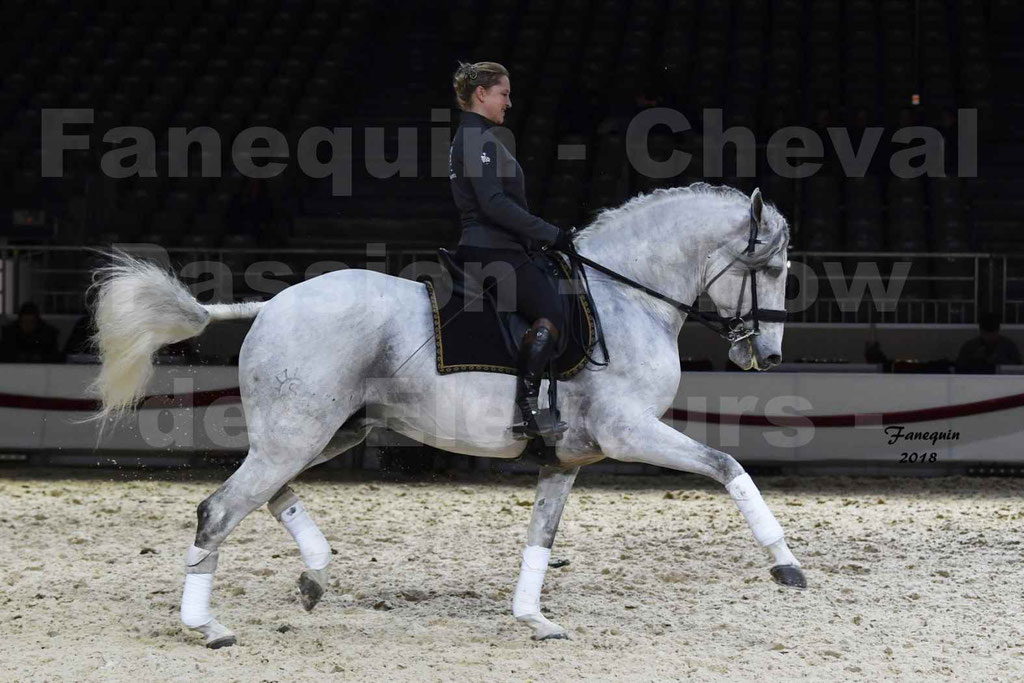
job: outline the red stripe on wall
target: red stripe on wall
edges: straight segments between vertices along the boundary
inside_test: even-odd
[[[752,426],[777,427],[851,427],[914,423],[941,420],[1002,411],[1024,406],[1024,393],[955,405],[900,411],[873,413],[822,415],[742,415],[711,413],[681,409],[670,409],[668,415],[675,420]]]
[[[90,399],[45,397],[4,394],[0,394],[0,408],[8,408],[49,411],[96,412],[100,406],[98,401]],[[179,395],[157,395],[147,396],[139,406],[139,409],[150,409],[191,407],[205,407],[221,399],[230,398],[239,399],[239,388],[211,390]]]

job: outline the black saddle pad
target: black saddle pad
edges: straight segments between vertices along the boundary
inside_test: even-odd
[[[529,325],[519,314],[499,313],[493,296],[485,296],[468,309],[464,309],[466,296],[462,273],[445,250],[440,250],[441,262],[451,277],[453,286],[451,296],[439,306],[433,283],[425,280],[433,315],[437,371],[442,374],[473,371],[517,374],[516,350],[510,346],[510,339],[518,341]],[[557,377],[561,380],[571,378],[586,365],[585,349],[593,348],[596,339],[595,326],[589,302],[584,292],[560,295],[571,330],[564,331],[563,350],[556,360]],[[569,265],[558,255],[544,254],[537,257],[551,259],[551,268],[545,269],[567,282],[571,275]],[[573,288],[562,282],[556,291],[571,292]]]

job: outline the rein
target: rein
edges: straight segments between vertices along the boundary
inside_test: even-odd
[[[676,300],[608,268],[578,253],[573,246],[566,254],[572,263],[574,272],[579,269],[589,297],[589,285],[584,268],[578,268],[579,264],[586,265],[612,278],[669,304],[732,343],[760,334],[759,322],[785,322],[788,313],[784,310],[761,309],[758,305],[756,274],[759,269],[750,267],[744,275],[744,280],[749,276],[751,284],[751,311],[744,315],[740,315],[745,280],[741,291],[735,314],[729,317],[714,313],[706,313],[693,306]],[[752,255],[758,242],[758,222],[751,214],[750,235],[744,254]],[[595,308],[594,313],[597,336],[605,357],[605,363],[597,363],[587,354],[587,359],[598,365],[607,365],[608,354],[600,328],[600,324]],[[710,280],[704,288],[704,292],[740,258],[736,257]],[[747,320],[753,321],[752,328],[745,325]]]

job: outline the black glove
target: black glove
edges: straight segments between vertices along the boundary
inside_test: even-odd
[[[552,247],[563,252],[569,252],[573,251],[572,234],[569,230],[560,229],[555,239],[552,243]]]

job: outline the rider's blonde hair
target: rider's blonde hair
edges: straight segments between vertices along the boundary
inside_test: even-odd
[[[472,94],[478,86],[489,88],[497,84],[503,76],[509,78],[509,71],[502,65],[495,62],[479,62],[472,64],[464,63],[460,61],[459,66],[453,76],[453,86],[457,106],[464,111],[470,109]]]

